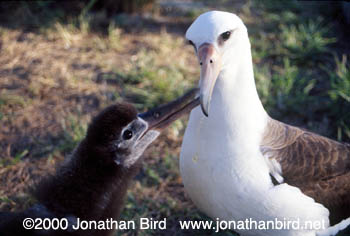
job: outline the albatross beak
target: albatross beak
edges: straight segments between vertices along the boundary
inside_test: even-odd
[[[160,130],[160,131],[170,125],[174,121],[179,118],[183,115],[189,112],[195,107],[199,105],[199,98],[194,96],[198,93],[198,89],[192,89],[181,97],[167,104],[159,106],[144,113],[137,115],[148,123],[148,128],[145,133],[150,130]]]
[[[208,116],[210,103],[212,94],[216,81],[221,69],[221,57],[218,52],[213,45],[208,43],[204,43],[199,47],[198,51],[198,55],[201,67],[200,76],[200,102],[202,111],[206,117]]]

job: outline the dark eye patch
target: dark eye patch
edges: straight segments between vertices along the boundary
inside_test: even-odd
[[[223,41],[225,41],[229,39],[231,35],[231,31],[227,31],[223,33],[219,36],[221,37]]]
[[[220,35],[218,38],[218,43],[221,47],[223,45],[225,41],[226,41],[231,37],[233,30],[229,30],[231,31],[227,31],[221,34]]]

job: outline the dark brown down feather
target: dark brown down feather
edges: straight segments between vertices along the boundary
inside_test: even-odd
[[[78,146],[69,159],[59,168],[55,174],[42,180],[35,190],[35,195],[39,203],[38,205],[23,212],[15,213],[0,213],[0,236],[13,236],[17,235],[28,236],[37,236],[41,235],[60,236],[76,235],[83,236],[87,235],[100,236],[111,235],[114,230],[102,230],[98,231],[86,230],[71,231],[63,230],[50,231],[26,230],[22,227],[22,220],[28,217],[33,218],[65,218],[72,219],[71,225],[75,225],[76,218],[83,220],[105,221],[110,218],[117,219],[124,205],[124,200],[128,186],[140,166],[139,161],[135,164],[128,168],[121,165],[116,165],[113,160],[116,150],[112,142],[121,132],[123,127],[133,120],[137,118],[137,111],[131,104],[117,104],[107,108],[96,117],[89,126],[87,134],[85,138]]]

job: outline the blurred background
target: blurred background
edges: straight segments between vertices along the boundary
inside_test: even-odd
[[[118,101],[130,101],[141,111],[172,100],[198,83],[199,67],[193,50],[184,38],[185,30],[200,13],[213,9],[229,11],[238,14],[247,26],[251,40],[255,74],[258,91],[265,108],[273,118],[308,129],[336,140],[350,142],[350,2],[330,1],[226,0],[173,0],[75,0],[71,1],[42,1],[0,2],[0,210],[19,210],[36,203],[29,193],[29,188],[44,175],[53,171],[55,166],[67,156],[84,136],[91,117],[107,106]],[[120,231],[117,235],[212,235],[215,231],[180,231],[177,220],[195,220],[208,219],[195,208],[184,192],[178,168],[178,159],[183,135],[188,117],[174,123],[145,154],[145,164],[131,187],[122,219],[127,220],[148,217],[155,219],[167,218],[167,231]],[[227,230],[218,235],[235,235]]]

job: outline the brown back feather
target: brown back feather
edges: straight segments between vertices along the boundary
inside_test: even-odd
[[[330,219],[332,224],[337,222],[350,216],[350,145],[345,143],[341,143],[316,134],[297,127],[291,126],[275,120],[270,119],[261,142],[261,150],[263,155],[275,160],[281,165],[284,182],[300,188],[305,194],[315,199],[315,201],[322,204],[330,210]]]

